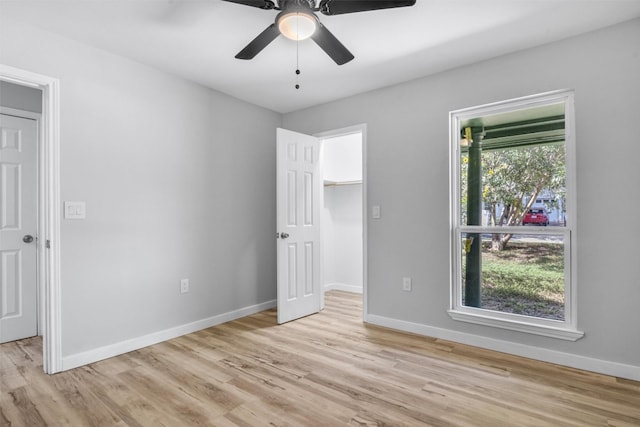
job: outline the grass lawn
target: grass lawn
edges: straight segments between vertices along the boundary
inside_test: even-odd
[[[482,283],[481,300],[482,308],[499,311],[558,320],[564,320],[564,246],[558,243],[548,242],[529,242],[525,243],[511,240],[504,251],[490,251],[490,242],[483,244],[482,265]]]

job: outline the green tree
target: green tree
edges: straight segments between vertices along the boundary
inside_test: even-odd
[[[532,207],[542,190],[548,190],[559,198],[564,197],[565,189],[565,151],[564,144],[553,145],[511,148],[487,151],[482,152],[483,188],[483,197],[484,209],[489,212],[489,226],[520,226],[527,211]],[[461,159],[461,189],[462,224],[466,223],[467,173],[468,158],[464,154]],[[492,237],[491,250],[504,250],[513,234],[494,233]],[[500,205],[503,210],[498,214]]]
[[[559,196],[564,195],[565,179],[565,152],[564,145],[552,145],[496,150],[483,153],[483,198],[485,207],[489,212],[490,226],[516,226],[521,225],[527,211],[532,207],[541,191],[546,189]],[[513,234],[493,234],[492,239],[492,250],[503,250],[511,238]],[[499,204],[503,206],[501,214],[497,216]]]

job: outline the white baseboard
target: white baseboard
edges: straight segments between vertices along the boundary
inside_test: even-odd
[[[528,358],[617,377],[640,381],[640,366],[629,365],[567,353],[506,341],[435,327],[369,314],[365,314],[365,322],[398,330],[450,341]]]
[[[363,286],[345,284],[343,283],[339,283],[335,282],[337,283],[331,283],[325,284],[324,289],[325,291],[334,290],[338,290],[347,292],[363,294]]]
[[[71,369],[136,350],[181,336],[214,326],[276,307],[276,299],[259,304],[243,308],[211,317],[150,334],[75,354],[63,357],[62,366],[63,371]]]

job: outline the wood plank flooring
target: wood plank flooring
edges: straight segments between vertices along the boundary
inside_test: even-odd
[[[361,320],[361,296],[337,291],[326,293],[326,308],[322,313],[276,327],[276,311],[271,310],[64,373],[48,376],[42,373],[40,338],[0,345],[0,426],[423,426],[640,426],[640,383],[572,369],[363,324]]]

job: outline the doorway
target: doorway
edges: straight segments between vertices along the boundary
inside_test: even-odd
[[[23,87],[40,90],[41,119],[38,127],[37,170],[38,181],[37,226],[38,233],[37,250],[38,269],[42,304],[40,330],[43,337],[43,371],[50,374],[62,371],[61,332],[60,259],[60,214],[61,210],[59,176],[59,80],[32,72],[0,64],[0,81]]]
[[[366,251],[365,238],[366,234],[365,171],[364,161],[365,135],[365,124],[314,135],[322,141],[322,172],[324,184],[323,189],[324,197],[322,215],[322,247],[323,291],[336,290],[363,294],[363,303],[366,303]]]

